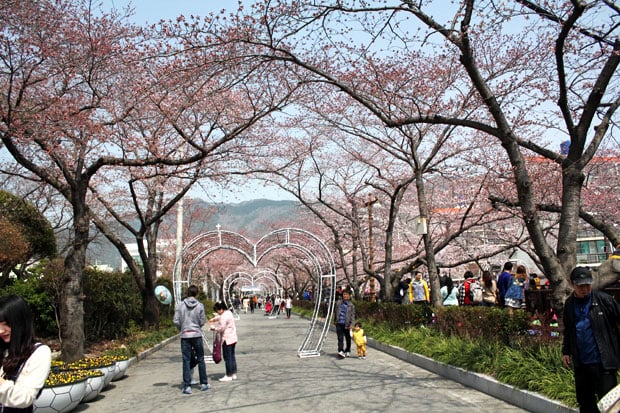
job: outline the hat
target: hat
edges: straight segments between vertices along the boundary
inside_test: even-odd
[[[576,267],[571,273],[570,278],[572,282],[576,285],[591,284],[593,283],[593,278],[590,269],[586,267]]]

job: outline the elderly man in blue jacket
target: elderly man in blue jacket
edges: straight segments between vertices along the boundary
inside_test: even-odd
[[[620,366],[620,335],[618,326],[620,322],[620,306],[613,297],[603,292],[592,290],[593,277],[588,267],[576,267],[571,273],[571,281],[573,288],[573,292],[566,302],[564,308],[563,364],[574,369],[576,397],[580,407],[580,412],[598,412],[597,401],[617,385],[617,371]]]

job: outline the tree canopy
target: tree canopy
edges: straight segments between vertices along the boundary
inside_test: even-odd
[[[17,264],[24,264],[28,261],[54,257],[57,253],[57,246],[54,231],[49,221],[30,203],[8,192],[0,190],[0,219],[3,223],[4,229],[2,242],[6,244],[6,249],[0,247],[0,251],[13,254],[13,259],[7,260],[3,265],[1,271],[5,278],[10,270],[14,270]],[[21,269],[25,269],[25,264]]]

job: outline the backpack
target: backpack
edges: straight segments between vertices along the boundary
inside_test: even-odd
[[[481,284],[476,281],[472,281],[471,283],[470,281],[470,302],[474,305],[479,305],[483,303],[483,294],[484,290]]]

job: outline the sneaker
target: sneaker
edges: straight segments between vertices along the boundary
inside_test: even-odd
[[[358,356],[358,359],[362,359],[362,356]]]
[[[365,360],[366,358],[366,356],[363,356],[362,359]]]
[[[228,381],[232,381],[234,379],[230,376],[226,376],[227,375],[223,376],[223,377],[219,379],[219,381],[226,382]]]
[[[190,385],[197,385],[201,383],[196,379],[192,379],[190,383]]]
[[[348,357],[346,358],[350,357],[350,352],[346,352],[345,355],[345,357]]]
[[[202,391],[206,391],[210,389],[210,385],[208,384],[201,384],[200,389]]]
[[[182,390],[183,395],[184,394],[192,394],[192,391],[190,387],[188,386],[186,387]]]
[[[237,380],[237,375],[236,374],[232,374],[232,376],[231,376],[233,380]]]
[[[345,355],[343,351],[339,351],[337,354],[338,358],[345,358]]]

